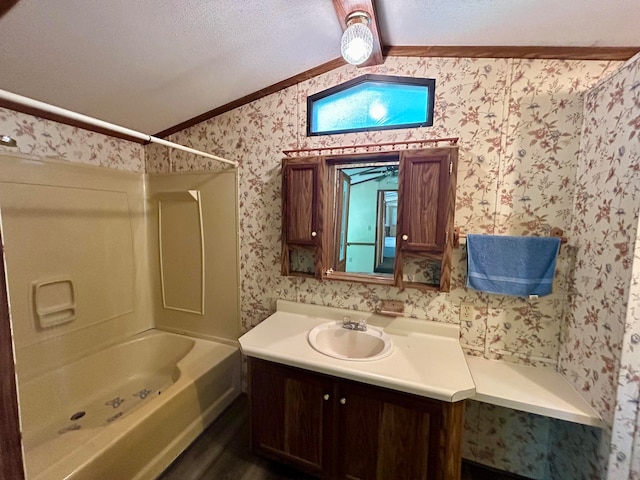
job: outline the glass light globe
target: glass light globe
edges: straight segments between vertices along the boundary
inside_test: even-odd
[[[349,63],[354,65],[358,65],[366,61],[372,53],[373,47],[373,35],[370,29],[365,25],[361,23],[354,23],[347,28],[344,32],[341,41],[341,52],[344,59]]]

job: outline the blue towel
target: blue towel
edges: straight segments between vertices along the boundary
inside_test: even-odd
[[[522,237],[467,234],[467,248],[468,260],[467,287],[490,293],[527,297],[533,295],[543,296],[551,293],[555,270],[556,259],[560,245],[560,238],[554,237]]]

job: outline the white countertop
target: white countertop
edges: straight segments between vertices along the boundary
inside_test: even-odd
[[[455,325],[401,317],[394,319],[371,313],[278,300],[277,312],[238,339],[245,355],[365,383],[444,401],[453,402],[471,398],[475,400],[536,414],[601,428],[605,425],[600,416],[560,374],[550,369],[532,367],[464,355],[459,342],[459,327]],[[374,361],[350,361],[329,357],[313,349],[308,341],[308,332],[317,325],[330,321],[341,321],[345,315],[356,321],[364,317],[368,324],[381,328],[391,337],[395,349],[390,356]]]
[[[365,312],[302,304],[278,300],[278,311],[259,324],[239,339],[242,350],[245,355],[378,386],[449,402],[459,401],[475,396],[475,386],[459,342],[459,326],[400,317],[393,319]],[[307,337],[310,329],[328,321],[342,320],[343,316],[348,316],[352,319],[366,318],[368,324],[382,328],[392,338],[393,352],[388,356],[379,360],[367,361],[350,361],[329,357],[312,348]]]
[[[475,357],[466,357],[469,367],[476,385],[476,394],[474,400],[577,423],[604,428],[604,423],[598,414],[560,374],[551,369],[534,367]]]

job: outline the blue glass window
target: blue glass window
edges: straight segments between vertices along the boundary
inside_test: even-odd
[[[366,75],[308,97],[307,102],[307,136],[364,131],[429,126],[433,124],[435,79],[372,75]]]

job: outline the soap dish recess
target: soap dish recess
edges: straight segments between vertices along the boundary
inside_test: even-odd
[[[34,308],[39,326],[42,328],[47,328],[67,323],[75,319],[76,313],[76,309],[74,289],[72,280],[68,278],[59,279],[41,282],[34,282],[33,287],[33,298]]]

